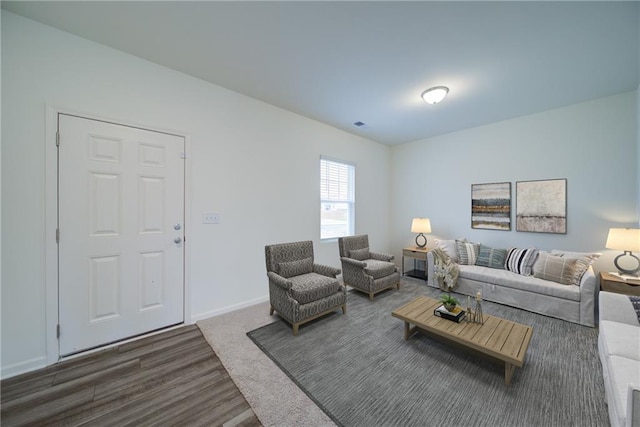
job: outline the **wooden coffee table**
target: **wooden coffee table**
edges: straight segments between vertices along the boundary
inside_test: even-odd
[[[523,367],[526,354],[532,335],[533,330],[531,327],[489,315],[484,314],[484,324],[472,323],[464,320],[460,323],[455,322],[435,316],[433,312],[441,303],[437,300],[425,296],[421,296],[393,311],[391,315],[404,321],[404,339],[408,340],[417,330],[422,330],[444,338],[505,362],[505,384],[509,385],[516,367]]]

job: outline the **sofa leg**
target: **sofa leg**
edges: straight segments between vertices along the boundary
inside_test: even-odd
[[[293,326],[293,335],[296,336],[298,335],[299,325],[298,323],[294,323]]]
[[[397,290],[400,290],[401,284],[400,286],[400,282],[398,282],[397,285]]]
[[[274,311],[274,308],[271,304],[270,309],[269,315],[271,315],[269,316],[273,315]]]
[[[342,310],[343,314],[346,314],[346,304],[343,304],[342,306]]]
[[[371,292],[370,291],[369,296],[370,301],[373,301],[374,299],[374,294],[375,293]]]

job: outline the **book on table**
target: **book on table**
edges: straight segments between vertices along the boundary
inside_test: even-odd
[[[459,323],[465,318],[466,312],[461,307],[457,306],[451,311],[447,310],[444,306],[445,305],[441,305],[434,310],[435,316],[444,318],[448,320],[454,321]]]

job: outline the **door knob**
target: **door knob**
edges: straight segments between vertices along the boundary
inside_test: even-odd
[[[181,243],[182,239],[180,237],[177,237],[174,239],[174,243],[178,244]]]
[[[180,230],[181,228],[181,224],[175,224],[174,226],[174,230]]]

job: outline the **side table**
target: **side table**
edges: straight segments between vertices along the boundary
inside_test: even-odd
[[[600,287],[602,291],[617,293],[636,296],[640,296],[640,280],[625,280],[615,275],[603,271],[600,275]]]
[[[427,253],[432,249],[428,248],[422,248],[414,246],[415,247],[408,247],[403,249],[402,258],[402,273],[403,277],[406,273],[407,276],[414,277],[426,280],[428,278],[426,269],[427,257]],[[414,268],[410,270],[405,273],[405,257],[413,258],[414,262]],[[425,265],[424,270],[418,269],[416,261],[419,260],[424,261]]]

